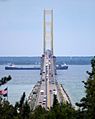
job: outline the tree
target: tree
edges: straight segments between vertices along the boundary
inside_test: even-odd
[[[85,82],[83,81],[85,89],[86,87],[85,93],[86,91],[86,96],[81,99],[80,102],[81,103],[76,103],[76,104],[80,109],[80,113],[84,114],[83,115],[83,118],[88,119],[95,119],[95,56],[91,61],[91,63],[92,71],[90,72],[87,71],[87,72],[89,76],[88,80]]]
[[[46,109],[41,106],[37,106],[34,111],[31,112],[30,119],[47,119],[48,111],[46,110],[44,110]]]
[[[53,106],[50,110],[48,115],[48,119],[76,119],[76,113],[75,109],[70,105],[72,104],[68,104],[67,102],[67,104],[63,102],[64,103],[59,104],[57,98],[56,94],[55,96],[54,94]]]
[[[30,108],[27,101],[26,100],[22,107],[22,114],[21,112],[22,119],[29,119],[30,112]]]
[[[54,93],[53,103],[53,107],[59,104],[58,103],[57,97]]]
[[[20,100],[19,106],[20,106],[21,109],[23,104],[24,104],[25,98],[25,92],[24,92]]]
[[[3,85],[12,79],[10,75],[8,77],[4,76],[6,77],[1,78],[0,82],[0,86]]]
[[[15,110],[13,106],[7,101],[2,99],[1,101],[0,99],[0,119],[12,119],[10,118],[15,119],[15,117],[17,117],[16,111]]]

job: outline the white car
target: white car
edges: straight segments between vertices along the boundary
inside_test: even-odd
[[[55,90],[53,90],[53,94],[57,95],[57,91]]]
[[[41,95],[43,95],[44,94],[44,90],[40,90]]]

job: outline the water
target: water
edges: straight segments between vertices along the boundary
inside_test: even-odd
[[[60,70],[62,71],[58,71],[58,80],[64,87],[66,91],[70,97],[71,101],[73,104],[73,105],[77,102],[79,102],[82,97],[85,96],[85,92],[84,85],[82,82],[82,81],[86,81],[88,77],[87,73],[86,72],[86,71],[90,71],[91,70],[90,65],[69,65],[69,69],[64,71]]]
[[[0,87],[2,89],[3,89],[7,87],[8,87],[8,101],[9,99],[10,103],[15,104],[15,102],[20,100],[21,94],[22,96],[23,92],[26,92],[26,97],[28,97],[28,96],[31,91],[33,87],[36,83],[39,79],[40,81],[40,71],[25,70],[5,70],[4,67],[5,67],[4,65],[0,65],[0,78],[4,77],[5,76],[11,75],[12,76],[12,80],[10,81],[6,84]],[[69,65],[69,66],[68,70],[61,70],[57,72],[57,78],[58,82],[60,82],[62,84],[69,95],[73,104],[76,102],[80,102],[78,101],[85,95],[84,90],[85,92],[84,86],[82,82],[82,81],[87,79],[88,77],[88,75],[86,73],[87,70],[90,70],[90,65]]]

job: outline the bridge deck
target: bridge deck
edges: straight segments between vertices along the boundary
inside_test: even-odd
[[[37,91],[36,96],[35,102],[37,103],[34,104],[34,108],[39,105],[40,105],[45,108],[46,108],[46,109],[51,107],[53,104],[53,95],[55,94],[57,97],[59,103],[63,102],[62,101],[70,103],[69,97],[68,96],[61,86],[61,85],[58,84],[56,77],[56,73],[54,61],[54,58],[51,52],[46,52],[43,57],[43,62],[42,62],[43,64],[41,70],[41,76],[40,85]]]

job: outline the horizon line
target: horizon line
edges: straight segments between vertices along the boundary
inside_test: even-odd
[[[71,56],[64,56],[60,55],[60,56],[57,55],[56,57],[94,57],[95,55],[91,56],[93,55],[79,55],[75,56],[77,55],[73,56],[75,55]],[[40,56],[0,56],[1,57],[42,57]],[[54,54],[54,56],[55,56],[55,55]]]

